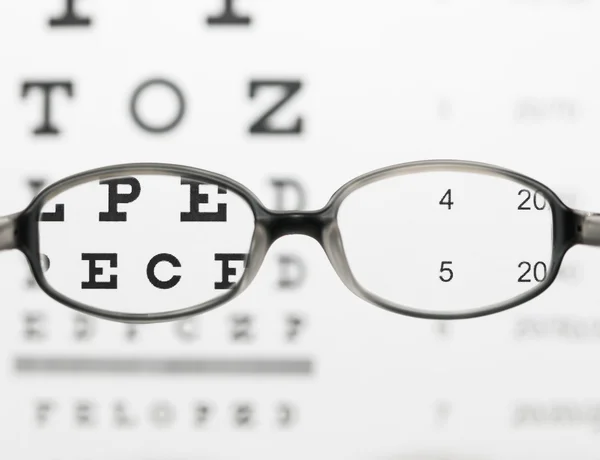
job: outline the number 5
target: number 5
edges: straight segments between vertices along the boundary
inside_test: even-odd
[[[451,268],[448,266],[452,264],[452,261],[443,261],[441,262],[440,271],[441,275],[439,277],[442,282],[448,282],[452,280],[453,278],[453,272]]]

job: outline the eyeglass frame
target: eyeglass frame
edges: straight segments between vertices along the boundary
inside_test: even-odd
[[[269,209],[247,188],[233,179],[214,172],[187,166],[163,163],[130,163],[97,168],[69,176],[50,185],[40,192],[22,212],[0,218],[0,250],[18,249],[25,255],[35,280],[43,291],[53,299],[74,310],[100,318],[120,322],[145,324],[176,320],[203,313],[226,303],[244,291],[255,278],[270,247],[275,241],[286,235],[299,234],[311,237],[321,245],[338,276],[348,289],[363,300],[391,312],[424,319],[449,320],[473,318],[497,313],[525,303],[543,293],[556,279],[565,253],[576,244],[600,246],[600,214],[576,210],[566,206],[550,188],[534,179],[511,170],[485,163],[457,160],[426,160],[387,166],[359,176],[342,185],[321,209],[308,211],[278,211]],[[501,177],[512,180],[542,193],[550,207],[553,218],[553,243],[550,269],[545,279],[535,287],[510,299],[484,307],[463,311],[436,312],[417,309],[387,300],[362,287],[352,273],[345,253],[337,219],[339,209],[344,199],[353,192],[367,185],[387,178],[429,171],[466,172]],[[214,185],[236,193],[248,203],[255,217],[254,230],[243,273],[238,281],[225,293],[211,300],[187,308],[156,313],[131,313],[115,312],[90,306],[74,300],[55,290],[44,277],[39,248],[39,217],[46,202],[68,189],[91,181],[132,175],[168,175]]]

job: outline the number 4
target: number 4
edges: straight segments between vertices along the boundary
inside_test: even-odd
[[[451,190],[452,189],[448,189],[443,196],[439,202],[440,205],[446,205],[449,210],[451,209],[454,204],[453,200],[452,202]]]

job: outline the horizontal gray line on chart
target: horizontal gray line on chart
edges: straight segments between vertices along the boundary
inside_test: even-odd
[[[305,358],[275,359],[263,358],[137,358],[84,357],[39,356],[17,356],[14,360],[14,370],[20,374],[120,374],[124,375],[147,374],[192,375],[311,375],[313,371],[313,360]]]

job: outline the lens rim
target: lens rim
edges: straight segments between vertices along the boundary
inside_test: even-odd
[[[55,183],[42,190],[19,216],[17,220],[18,238],[18,247],[25,255],[35,279],[43,291],[55,300],[77,311],[104,319],[132,323],[150,323],[175,320],[204,312],[223,304],[240,294],[249,285],[257,270],[255,257],[260,255],[265,236],[257,226],[257,217],[262,206],[256,196],[248,189],[236,181],[216,173],[191,167],[171,164],[153,163],[136,163],[110,166],[91,170],[70,176]],[[49,200],[71,188],[85,183],[118,177],[152,175],[174,176],[218,186],[235,193],[246,201],[252,211],[254,218],[254,229],[244,272],[236,284],[223,294],[203,303],[180,309],[153,313],[127,313],[99,308],[75,300],[63,294],[52,287],[45,277],[41,262],[39,246],[39,220],[43,207]]]
[[[555,280],[566,252],[579,241],[577,226],[580,220],[574,212],[562,202],[558,196],[547,186],[530,177],[514,171],[485,163],[457,160],[427,160],[389,166],[362,175],[346,183],[335,192],[326,207],[333,216],[331,223],[325,228],[323,245],[328,256],[342,281],[357,296],[374,305],[393,312],[419,318],[445,320],[473,318],[503,311],[522,304],[536,297],[546,290]],[[451,171],[481,174],[508,179],[543,193],[552,212],[553,237],[551,261],[546,279],[531,289],[510,299],[474,309],[443,312],[421,309],[393,302],[378,295],[362,286],[353,274],[346,256],[338,223],[338,213],[344,199],[354,192],[370,184],[392,177],[431,171]]]

